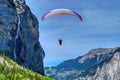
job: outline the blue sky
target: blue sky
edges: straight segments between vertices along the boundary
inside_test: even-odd
[[[79,56],[83,55],[89,51],[90,49],[97,48],[107,48],[116,47],[120,46],[120,4],[119,6],[120,0],[75,0],[71,0],[67,1],[63,0],[26,0],[27,4],[31,9],[31,10],[35,15],[38,19],[39,22],[40,42],[44,50],[45,50],[46,56],[44,60],[45,66],[54,66],[65,60],[78,57]],[[57,9],[55,8],[65,8],[73,10],[77,12],[83,17],[83,21],[82,22],[77,18],[72,16],[66,15],[54,16],[50,17],[43,21],[41,21],[41,18],[43,14],[53,9]],[[59,37],[63,39],[63,45],[61,46],[59,46],[58,41]]]

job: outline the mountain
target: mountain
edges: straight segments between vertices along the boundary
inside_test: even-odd
[[[32,13],[29,7],[26,5],[25,0],[0,0],[0,50],[4,51],[6,54],[8,56],[19,64],[24,66],[30,69],[38,72],[42,74],[44,74],[43,61],[43,59],[45,55],[44,51],[39,42],[39,34],[38,30],[39,26],[38,25],[38,21],[36,17]]]
[[[56,80],[112,80],[113,76],[114,75],[116,74],[116,70],[119,70],[120,66],[118,67],[120,60],[118,57],[117,61],[118,59],[118,64],[116,61],[116,57],[117,59],[116,55],[119,55],[119,52],[118,52],[120,48],[96,48],[98,49],[93,49],[91,50],[86,54],[82,56],[75,58],[76,59],[67,60],[54,67],[46,67],[45,70],[46,74],[51,77],[55,79]],[[115,78],[114,80],[120,80],[116,78]],[[112,77],[112,78],[108,78],[110,76]],[[108,70],[106,69],[109,68]],[[114,63],[115,61],[116,63]],[[113,65],[115,64],[115,66]],[[110,73],[111,75],[109,75]],[[104,78],[105,76],[106,78]]]
[[[93,67],[88,69],[81,74],[83,74],[84,72],[85,76],[79,76],[81,77],[74,79],[77,80],[120,80],[120,75],[119,77],[120,73],[120,48],[119,48],[113,53],[115,54],[111,57],[101,62],[97,65],[93,66]]]
[[[8,57],[6,56],[5,55],[1,50],[0,53],[0,80],[51,80],[53,79],[46,77],[48,76],[44,76],[32,71],[32,70],[27,69],[24,67],[20,66],[15,62]]]

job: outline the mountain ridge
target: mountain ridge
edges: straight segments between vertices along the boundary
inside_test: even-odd
[[[89,74],[92,75],[94,75],[95,74],[98,67],[100,65],[106,61],[112,58],[113,57],[115,52],[118,48],[117,47],[115,48],[99,48],[90,50],[88,53],[82,56],[78,57],[74,59],[72,59],[65,61],[64,62],[60,64],[55,67],[49,68],[49,67],[45,69],[45,71],[48,75],[49,76],[55,79],[56,80],[73,80],[79,77],[80,76],[84,76],[84,77]],[[77,80],[82,80],[81,78]],[[83,61],[82,63],[79,61]],[[86,78],[84,79],[86,80]]]

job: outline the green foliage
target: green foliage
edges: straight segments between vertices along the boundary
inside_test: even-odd
[[[53,79],[46,77],[48,76],[44,76],[36,72],[33,72],[33,71],[20,66],[16,63],[11,60],[11,59],[4,55],[2,51],[0,51],[0,80],[51,80]]]
[[[5,55],[3,51],[1,49],[0,51],[0,55]]]
[[[6,80],[6,76],[4,74],[0,74],[0,80]]]

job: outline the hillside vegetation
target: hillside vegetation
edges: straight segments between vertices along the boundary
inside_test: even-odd
[[[1,50],[0,52],[0,80],[51,80],[53,79],[46,77],[48,76],[44,76],[38,73],[34,72],[31,70],[30,70],[18,65],[18,64],[6,56],[5,55]]]

